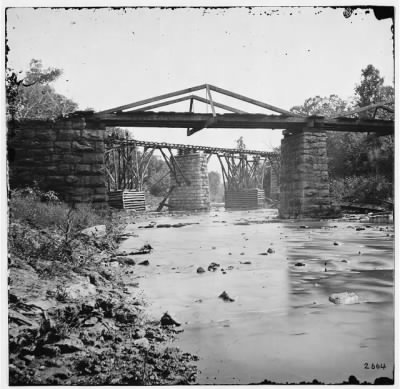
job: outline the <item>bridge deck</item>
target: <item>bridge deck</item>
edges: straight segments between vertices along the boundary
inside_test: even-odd
[[[306,127],[311,130],[316,130],[363,132],[375,132],[379,135],[394,134],[394,122],[390,120],[386,120],[351,118],[326,118],[318,116],[300,117],[281,115],[273,115],[237,113],[214,114],[182,112],[164,112],[134,111],[132,112],[102,113],[95,113],[91,115],[86,115],[85,120],[96,122],[106,126],[145,127],[192,128],[188,135],[205,128],[222,129],[233,129],[237,128],[244,129],[278,129],[299,130]]]
[[[223,148],[204,146],[195,145],[179,144],[160,142],[156,142],[135,140],[125,140],[121,141],[117,140],[112,141],[113,146],[108,149],[107,152],[125,145],[126,146],[141,146],[147,148],[167,148],[171,149],[192,150],[196,150],[203,151],[208,154],[215,154],[224,153],[222,154],[257,155],[263,157],[274,157],[279,156],[279,153],[273,152],[254,150],[243,149]]]

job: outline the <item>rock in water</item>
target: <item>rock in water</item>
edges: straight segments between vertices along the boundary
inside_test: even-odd
[[[197,269],[197,273],[200,273],[198,274],[203,273],[205,272],[205,269],[202,267],[198,267]]]
[[[166,312],[162,317],[160,321],[162,326],[167,326],[171,325],[180,326],[181,324],[177,322]]]
[[[151,263],[147,260],[145,260],[141,262],[140,261],[139,265],[147,266]]]
[[[330,301],[335,304],[358,304],[359,302],[359,298],[355,293],[351,292],[352,293],[346,292],[342,292],[344,293],[339,293],[333,294],[329,296],[329,301]]]
[[[225,291],[221,293],[222,294],[217,297],[221,298],[223,301],[228,302],[234,302],[235,300],[228,295],[226,291]]]
[[[220,268],[220,264],[213,262],[208,266],[208,271],[216,271],[219,266]]]

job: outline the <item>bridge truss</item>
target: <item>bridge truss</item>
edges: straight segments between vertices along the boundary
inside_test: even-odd
[[[253,150],[222,148],[166,143],[132,140],[121,141],[113,140],[107,143],[107,149],[105,153],[105,170],[107,185],[109,192],[120,190],[132,190],[143,191],[145,182],[148,176],[148,167],[154,152],[158,150],[168,167],[168,171],[158,182],[168,175],[173,175],[178,185],[190,185],[190,180],[184,175],[179,162],[176,156],[188,153],[202,151],[210,159],[212,155],[216,155],[221,165],[223,180],[225,189],[235,190],[254,187],[262,188],[266,165],[276,166],[279,162],[279,153]]]

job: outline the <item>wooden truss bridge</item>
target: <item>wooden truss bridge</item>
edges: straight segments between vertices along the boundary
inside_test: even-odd
[[[159,180],[163,179],[169,174],[173,176],[178,185],[190,185],[190,180],[185,175],[176,155],[182,155],[191,153],[202,152],[208,155],[208,159],[213,155],[217,156],[221,166],[225,190],[236,190],[250,188],[262,188],[265,171],[267,164],[277,170],[279,163],[279,153],[253,150],[223,148],[178,144],[133,140],[110,140],[107,144],[107,149],[105,153],[105,167],[108,191],[131,190],[143,191],[145,182],[148,175],[148,166],[155,151],[159,151],[168,168],[168,172]]]
[[[80,112],[79,115],[85,115],[85,119],[89,122],[103,126],[177,128],[186,128],[188,137],[203,129],[232,129],[239,128],[244,130],[251,129],[283,129],[291,131],[297,131],[306,128],[310,131],[334,131],[373,132],[379,135],[388,135],[394,133],[394,120],[379,120],[374,117],[366,117],[362,114],[371,109],[376,111],[382,109],[393,113],[393,109],[386,104],[379,103],[349,112],[343,112],[333,117],[313,116],[307,116],[292,112],[207,83],[197,86],[138,101],[98,112]],[[213,92],[232,98],[244,103],[273,112],[273,114],[259,113],[252,113],[215,101],[212,95]],[[188,112],[161,112],[152,110],[178,103],[189,100]],[[193,111],[195,101],[204,103],[211,107],[211,113],[197,113]],[[208,98],[204,98],[192,93],[205,89]],[[217,107],[227,112],[229,113],[217,113]]]

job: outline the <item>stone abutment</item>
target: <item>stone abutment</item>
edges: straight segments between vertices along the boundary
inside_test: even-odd
[[[107,199],[104,172],[104,140],[105,132],[104,128],[99,127],[88,124],[83,117],[53,122],[34,120],[8,123],[8,152],[9,182],[11,188],[32,185],[35,180],[42,190],[52,190],[56,192],[66,201],[71,203],[80,202],[105,203]]]

